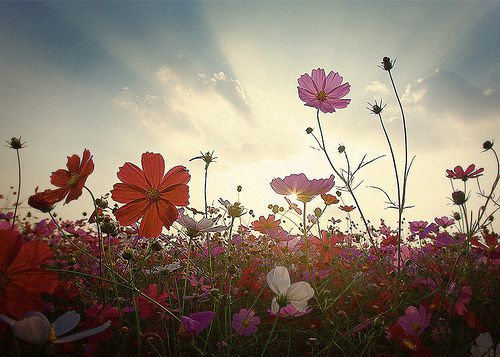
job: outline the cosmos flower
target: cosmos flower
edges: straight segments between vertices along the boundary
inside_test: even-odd
[[[66,197],[65,204],[77,199],[82,195],[82,190],[88,177],[94,171],[94,165],[90,151],[86,148],[83,153],[81,161],[79,156],[75,154],[68,158],[67,165],[67,170],[63,169],[59,169],[51,174],[51,183],[58,188],[50,191],[49,199],[54,200],[58,202],[64,200]]]
[[[237,334],[245,336],[249,336],[257,332],[257,327],[261,321],[260,317],[256,316],[254,310],[250,309],[243,308],[238,312],[233,315],[231,327],[235,330]]]
[[[356,207],[352,205],[346,206],[348,205],[340,205],[338,208],[343,211],[345,212],[349,212],[353,211]]]
[[[47,262],[53,255],[53,253],[45,242],[39,240],[23,243],[17,232],[9,229],[7,230],[0,230],[0,313],[9,314],[20,319],[26,311],[41,308],[42,304],[39,296],[43,293],[53,293],[58,285],[57,272],[42,269],[41,265]]]
[[[270,184],[275,192],[282,195],[295,195],[298,200],[305,203],[311,201],[316,196],[330,191],[335,186],[334,175],[332,175],[327,179],[317,179],[309,180],[304,173],[300,174],[292,174],[283,178],[285,179],[277,178],[273,179]]]
[[[126,204],[115,211],[115,215],[122,226],[129,226],[141,219],[139,231],[139,237],[155,237],[159,236],[163,227],[169,228],[178,217],[178,212],[176,206],[185,206],[189,204],[189,189],[187,185],[190,179],[190,174],[184,166],[175,166],[165,174],[165,161],[161,154],[147,152],[142,155],[142,169],[127,161],[119,170],[117,176],[124,183],[116,183],[111,191],[113,200]]]
[[[454,219],[444,216],[439,218],[437,217],[434,219],[436,223],[437,224],[442,227],[445,228],[453,225],[454,223],[455,225],[455,221]]]
[[[305,102],[305,105],[316,108],[325,113],[331,113],[336,111],[336,109],[341,109],[346,107],[350,103],[350,99],[341,99],[350,92],[350,84],[348,83],[341,84],[343,79],[344,78],[337,73],[332,71],[326,77],[324,69],[312,69],[312,74],[303,74],[298,80],[298,94],[300,99]]]
[[[275,220],[275,216],[273,215],[268,215],[267,219],[262,216],[259,217],[259,220],[252,222],[252,225],[253,229],[263,234],[267,234],[271,237],[275,237],[281,229],[280,225],[281,221],[282,220]]]
[[[475,165],[471,163],[464,172],[463,168],[461,166],[457,166],[452,170],[447,169],[446,172],[447,172],[447,176],[446,177],[453,179],[461,179],[462,181],[466,181],[470,178],[475,178],[481,176],[482,176],[482,172],[484,171],[484,168],[482,168],[475,170]]]
[[[193,237],[197,237],[200,233],[211,232],[218,232],[222,231],[227,228],[223,226],[214,226],[215,222],[211,219],[204,217],[197,221],[195,219],[191,218],[187,215],[181,214],[177,220],[178,223],[186,229],[188,236]]]
[[[57,199],[53,193],[53,190],[45,190],[41,192],[38,192],[38,186],[35,190],[35,194],[29,197],[28,201],[28,205],[44,213],[48,213],[53,209],[55,204],[58,202]]]
[[[11,319],[4,315],[0,315],[0,319],[9,325],[15,337],[19,339],[35,345],[41,345],[49,341],[56,344],[76,341],[90,336],[98,334],[107,329],[111,324],[110,320],[98,327],[71,335],[62,337],[61,336],[74,329],[78,324],[81,316],[73,311],[68,311],[55,320],[52,325],[45,316],[39,312],[35,311],[31,311],[25,314],[24,319],[18,321]]]
[[[271,310],[273,314],[279,313],[281,308],[286,307],[290,304],[299,312],[306,312],[308,300],[314,296],[314,291],[308,282],[297,282],[291,285],[289,273],[286,267],[277,266],[267,274],[267,281],[268,285],[277,296],[272,299]]]
[[[427,313],[425,307],[421,305],[418,310],[413,306],[409,306],[405,311],[405,315],[398,318],[398,324],[403,328],[407,335],[420,336],[424,331],[430,324],[431,315]]]
[[[206,311],[202,312],[194,313],[187,317],[182,315],[181,320],[181,328],[185,331],[189,333],[199,333],[208,327],[212,321],[215,316],[215,312],[211,311]]]

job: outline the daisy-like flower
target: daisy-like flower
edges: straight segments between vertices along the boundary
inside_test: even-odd
[[[278,314],[282,308],[286,307],[290,304],[299,312],[306,313],[308,300],[314,296],[314,291],[308,282],[298,282],[291,284],[289,273],[286,267],[277,266],[267,274],[267,281],[268,285],[277,296],[273,298],[271,305],[271,312],[274,314]]]
[[[282,230],[280,226],[281,220],[275,220],[275,216],[273,215],[268,215],[267,219],[262,216],[259,217],[259,220],[252,222],[252,225],[253,229],[261,233],[266,234],[272,237],[274,237]]]
[[[190,179],[190,174],[184,166],[175,166],[165,174],[165,161],[161,154],[147,152],[142,155],[142,169],[127,161],[119,170],[117,174],[122,183],[116,183],[111,191],[113,200],[126,204],[115,211],[115,215],[122,226],[129,226],[142,218],[139,230],[139,237],[155,237],[159,236],[163,227],[169,228],[178,217],[178,211],[176,206],[187,206],[189,202],[189,189],[187,185]]]
[[[214,226],[215,222],[211,219],[204,217],[197,221],[195,219],[191,218],[187,215],[181,214],[177,220],[178,223],[186,229],[188,236],[193,237],[197,237],[200,233],[213,232],[218,232],[222,231],[227,228],[223,226]]]
[[[65,204],[80,197],[87,178],[94,171],[94,165],[90,151],[85,148],[81,161],[79,156],[75,154],[68,158],[67,165],[67,170],[63,169],[59,169],[51,174],[51,183],[58,188],[54,190],[50,190],[49,200],[55,200],[58,202],[64,200],[66,197]]]
[[[325,69],[312,69],[312,74],[303,74],[298,80],[298,94],[300,99],[305,102],[305,105],[316,108],[325,113],[331,113],[336,111],[336,109],[341,109],[346,107],[350,103],[350,99],[341,99],[349,93],[350,89],[350,84],[346,82],[342,85],[343,77],[337,73],[332,71],[326,77],[325,73]]]
[[[256,316],[254,310],[252,309],[249,310],[243,307],[239,312],[233,315],[231,327],[235,330],[237,334],[245,336],[249,336],[257,332],[257,327],[261,321],[260,317]]]
[[[405,311],[405,315],[398,318],[398,324],[403,328],[407,335],[420,336],[424,331],[430,324],[431,315],[427,313],[425,307],[421,305],[418,310],[413,306],[409,306]]]
[[[455,224],[455,220],[454,219],[444,216],[442,217],[437,217],[434,219],[436,223],[437,224],[442,227],[445,228],[446,228]]]
[[[270,184],[275,192],[282,195],[295,195],[298,200],[305,203],[311,201],[316,196],[330,191],[335,186],[334,175],[332,175],[327,179],[317,179],[309,180],[304,173],[300,174],[292,174],[283,178],[285,179],[277,178],[273,179]]]
[[[71,335],[62,337],[61,336],[74,329],[78,324],[81,316],[73,311],[68,311],[55,320],[52,325],[45,316],[39,312],[32,311],[25,314],[24,319],[17,321],[10,318],[4,315],[0,315],[0,319],[9,325],[15,337],[19,339],[35,345],[41,345],[49,341],[56,344],[76,341],[102,332],[108,328],[111,324],[110,320],[98,327]]]
[[[446,172],[447,172],[447,176],[446,177],[453,179],[461,179],[462,181],[466,181],[471,178],[475,178],[483,175],[484,168],[481,168],[476,170],[474,164],[470,164],[464,172],[463,168],[461,166],[457,166],[452,170],[447,169]]]

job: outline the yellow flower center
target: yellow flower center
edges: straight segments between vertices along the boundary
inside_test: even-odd
[[[157,201],[161,196],[159,191],[158,190],[154,188],[150,188],[146,193],[146,195],[150,201]]]
[[[75,173],[73,173],[67,183],[67,185],[71,187],[75,186],[78,182],[79,178],[79,175]]]
[[[416,351],[417,349],[417,345],[409,340],[407,339],[403,339],[402,342],[406,348],[407,347],[409,350]]]
[[[316,99],[318,99],[320,101],[325,101],[327,98],[327,94],[323,90],[318,93],[317,92]]]
[[[49,340],[53,343],[55,342],[57,338],[55,333],[55,329],[53,324],[51,324],[50,331]]]
[[[422,325],[419,323],[413,323],[412,326],[413,331],[417,332],[418,331],[421,329]]]
[[[244,319],[243,323],[242,321],[242,326],[244,327],[248,327],[250,325],[250,321],[248,319]]]

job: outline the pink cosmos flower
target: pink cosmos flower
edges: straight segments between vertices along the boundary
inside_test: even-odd
[[[435,222],[440,226],[444,228],[451,226],[455,223],[455,219],[451,219],[445,216],[444,216],[440,218],[436,217],[435,220]]]
[[[215,316],[215,312],[211,311],[206,311],[202,312],[194,313],[187,317],[185,316],[181,316],[181,326],[186,332],[191,333],[199,333],[208,327],[212,321]]]
[[[249,336],[257,332],[257,325],[259,325],[261,321],[260,317],[256,316],[254,310],[252,309],[249,310],[243,307],[239,312],[234,314],[232,319],[232,323],[231,325],[238,335]]]
[[[270,184],[275,192],[282,195],[295,195],[298,200],[305,203],[311,201],[313,197],[329,191],[335,186],[334,175],[332,175],[327,179],[317,179],[309,180],[304,173],[300,174],[292,174],[283,178],[285,179],[277,178],[273,179]]]
[[[336,109],[341,109],[346,107],[350,103],[350,99],[340,99],[349,93],[350,89],[350,85],[348,82],[341,84],[343,79],[344,78],[337,73],[332,71],[326,77],[324,69],[312,69],[312,74],[303,74],[298,80],[298,94],[300,99],[305,102],[305,105],[316,108],[325,113],[331,113],[336,111]]]
[[[447,169],[446,172],[447,172],[447,176],[446,177],[453,179],[461,179],[462,181],[466,181],[470,178],[475,178],[481,176],[482,176],[482,172],[484,171],[484,168],[482,168],[475,170],[475,165],[471,163],[464,172],[463,168],[461,166],[457,166],[452,170]]]
[[[403,328],[407,335],[410,335],[419,337],[430,324],[431,315],[426,313],[427,312],[424,306],[420,305],[419,309],[413,306],[409,306],[405,311],[405,315],[398,318],[398,324]]]

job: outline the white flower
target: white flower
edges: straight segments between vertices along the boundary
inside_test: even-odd
[[[497,346],[496,351],[493,351],[494,347],[491,335],[487,333],[481,333],[475,340],[475,344],[472,345],[471,350],[471,356],[474,357],[484,356],[485,357],[500,357],[500,342]]]
[[[297,282],[291,285],[289,273],[286,267],[277,266],[267,274],[267,282],[269,286],[277,296],[272,299],[271,310],[274,313],[278,313],[281,307],[285,307],[290,303],[298,310],[301,312],[305,312],[307,308],[307,301],[314,296],[314,291],[308,282]]]
[[[25,314],[24,319],[17,321],[0,314],[0,319],[11,326],[12,331],[15,337],[19,339],[35,345],[39,345],[43,344],[49,340],[54,343],[63,343],[76,341],[99,333],[105,330],[112,324],[109,320],[99,327],[88,330],[60,338],[61,335],[65,334],[75,328],[78,324],[81,316],[73,311],[68,311],[55,320],[52,325],[45,316],[39,312],[32,311]]]
[[[201,220],[197,221],[184,214],[180,214],[177,222],[181,225],[187,230],[187,234],[192,237],[196,237],[199,233],[208,232],[218,232],[222,231],[227,228],[223,226],[214,226],[215,222],[211,219],[204,217]]]

